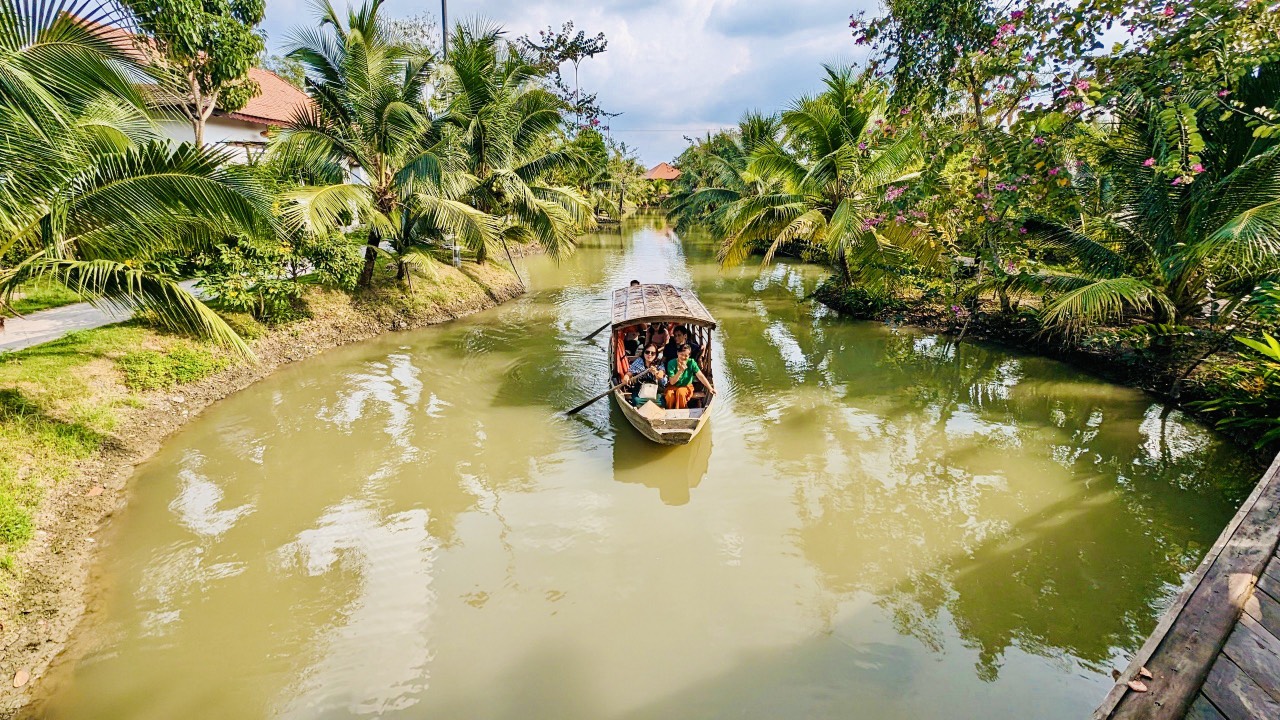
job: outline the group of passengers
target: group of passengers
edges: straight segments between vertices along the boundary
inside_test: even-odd
[[[716,395],[716,390],[704,373],[695,358],[701,356],[701,346],[692,339],[688,327],[678,326],[671,330],[669,338],[666,324],[658,323],[651,324],[642,323],[624,330],[622,341],[625,354],[630,360],[628,371],[621,380],[624,384],[634,389],[633,402],[638,406],[651,401],[669,409],[686,409],[694,393],[693,380],[700,382],[709,394]],[[647,394],[642,387],[651,384],[657,386]],[[663,390],[659,396],[656,390]]]

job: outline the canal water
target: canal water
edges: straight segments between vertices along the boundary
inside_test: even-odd
[[[845,320],[804,299],[825,274],[817,267],[788,263],[721,270],[706,239],[679,237],[657,217],[641,217],[614,233],[586,237],[579,252],[558,264],[534,257],[521,266],[531,292],[515,302],[446,326],[390,335],[290,366],[207,410],[136,472],[130,502],[102,539],[98,601],[51,681],[41,717],[110,720],[305,718],[1082,718],[1095,705],[1249,490],[1256,472],[1214,433],[1138,392],[1107,384],[1061,364],[899,327]],[[663,449],[645,442],[604,400],[571,419],[556,414],[604,388],[604,339],[579,340],[608,318],[608,293],[633,278],[692,286],[718,320],[714,366],[720,397],[708,427],[690,446]]]

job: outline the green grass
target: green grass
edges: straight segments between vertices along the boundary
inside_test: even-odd
[[[77,462],[86,459],[103,446],[125,409],[143,406],[136,392],[179,385],[201,379],[230,365],[233,359],[224,351],[176,336],[161,334],[136,322],[71,333],[58,340],[17,352],[0,354],[0,573],[13,570],[13,555],[36,531],[34,516],[47,490],[75,472]],[[7,585],[0,576],[0,591]]]
[[[126,386],[134,390],[148,390],[166,388],[199,380],[227,367],[230,361],[227,357],[215,355],[205,349],[182,345],[177,345],[163,353],[152,350],[130,352],[116,361],[124,373]]]
[[[46,282],[35,282],[24,285],[20,291],[24,296],[10,303],[12,310],[23,315],[83,301],[80,296],[60,285]],[[11,315],[7,308],[4,314]]]

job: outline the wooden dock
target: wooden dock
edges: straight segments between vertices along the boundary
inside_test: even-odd
[[[1171,720],[1182,718],[1225,720],[1280,719],[1280,556],[1276,555],[1280,534],[1280,459],[1279,455],[1224,531],[1093,716],[1094,720],[1124,719]],[[1131,680],[1147,685],[1145,693],[1131,688]]]

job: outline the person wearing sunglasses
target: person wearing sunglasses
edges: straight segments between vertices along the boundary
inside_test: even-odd
[[[660,388],[665,387],[667,383],[666,373],[662,365],[658,349],[654,344],[647,344],[631,364],[622,380],[625,385],[630,386],[647,383],[655,384]],[[638,406],[651,399],[661,405],[661,393],[657,394],[655,398],[641,398],[637,391],[633,396],[633,401]],[[639,374],[652,367],[652,372],[637,380]]]

